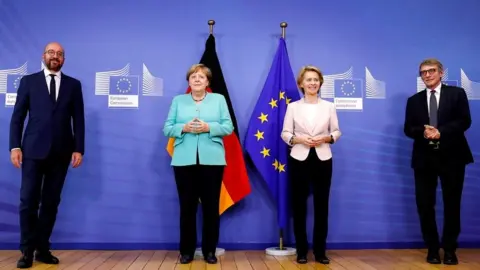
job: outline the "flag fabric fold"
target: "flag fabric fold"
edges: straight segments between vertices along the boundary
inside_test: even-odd
[[[287,227],[289,218],[288,191],[288,164],[289,147],[281,138],[281,132],[283,127],[284,117],[289,103],[300,99],[300,97],[295,78],[292,71],[284,38],[280,38],[278,48],[274,58],[268,75],[250,119],[245,142],[245,148],[258,172],[266,183],[270,193],[276,204],[277,208],[277,220],[279,228],[283,230]]]
[[[201,58],[200,63],[205,65],[211,70],[213,78],[207,91],[210,92],[221,94],[225,97],[234,128],[234,132],[230,135],[223,138],[227,165],[224,171],[220,196],[219,214],[222,214],[229,208],[247,196],[251,192],[251,188],[247,172],[242,149],[239,139],[238,132],[238,127],[236,118],[221,67],[216,51],[215,37],[210,33],[205,45],[205,50]],[[174,138],[169,138],[166,149],[171,157],[174,151]],[[189,87],[185,93],[189,93],[191,90]]]

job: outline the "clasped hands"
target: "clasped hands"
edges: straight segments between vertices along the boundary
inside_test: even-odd
[[[428,125],[424,125],[425,128],[424,133],[424,137],[428,139],[432,139],[436,140],[440,139],[440,132],[435,127]]]
[[[209,132],[209,124],[197,118],[196,118],[187,123],[183,126],[183,132],[194,133],[200,133]]]
[[[331,139],[331,137],[329,136],[324,136],[321,135],[313,137],[307,136],[302,136],[296,137],[296,141],[299,143],[303,144],[310,147],[316,147],[324,143],[330,143]]]

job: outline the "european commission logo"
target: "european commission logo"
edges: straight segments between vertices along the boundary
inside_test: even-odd
[[[19,88],[21,78],[25,75],[27,75],[27,62],[21,66],[17,68],[11,69],[0,70],[0,94],[3,94],[5,97],[5,107],[11,107],[15,105],[17,94],[18,86]]]
[[[442,78],[442,83],[447,85],[456,86],[462,87],[465,91],[469,100],[480,100],[480,82],[476,82],[469,79],[469,78],[463,69],[460,69],[460,81],[456,80],[450,78],[449,73],[449,68],[444,68],[444,74]],[[426,87],[421,78],[417,76],[417,92],[423,91]]]
[[[338,74],[324,75],[324,83],[321,89],[321,97],[327,99],[333,99],[335,105],[338,110],[351,111],[355,111],[359,112],[363,111],[363,102],[364,98],[369,99],[386,99],[386,86],[385,82],[375,79],[370,71],[366,66],[365,71],[365,79],[363,80],[359,78],[354,78],[353,73],[353,66],[350,69],[343,73]]]
[[[96,73],[95,86],[95,95],[104,96],[108,96],[108,108],[139,108],[139,96],[163,96],[163,79],[153,76],[144,63],[143,66],[142,83],[140,86],[140,76],[130,74],[130,64],[127,64],[126,66],[119,70],[99,72]]]

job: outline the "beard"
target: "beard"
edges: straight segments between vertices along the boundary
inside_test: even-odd
[[[48,69],[54,71],[58,72],[62,67],[62,65],[58,59],[51,59],[47,61],[46,65]]]

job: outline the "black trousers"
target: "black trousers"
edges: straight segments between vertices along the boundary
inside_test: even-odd
[[[197,243],[196,222],[196,217],[199,199],[201,202],[203,218],[202,233],[202,251],[204,255],[210,252],[215,253],[219,238],[220,217],[219,212],[219,203],[223,174],[224,166],[197,165],[187,166],[174,166],[174,172],[180,204],[180,254],[185,255],[194,255]]]
[[[464,182],[465,170],[465,165],[458,165],[441,163],[437,153],[436,157],[432,156],[427,167],[414,169],[416,201],[417,209],[420,220],[421,229],[424,241],[428,249],[437,250],[441,247],[437,227],[435,210],[437,182],[440,177],[444,207],[444,221],[442,241],[441,242],[445,251],[455,251],[457,247],[457,240],[460,233],[461,224],[460,217],[461,200]]]
[[[51,155],[41,160],[24,158],[22,166],[22,177],[20,195],[20,208],[19,206],[21,236],[20,243],[20,250],[23,252],[31,253],[35,250],[42,251],[48,251],[50,248],[50,237],[52,233],[56,219],[58,208],[61,198],[61,194],[71,158],[61,157]]]
[[[329,201],[332,173],[332,159],[321,161],[317,156],[314,148],[311,148],[308,156],[305,161],[299,161],[291,157],[289,161],[290,167],[290,184],[294,234],[296,242],[297,255],[306,255],[308,252],[308,244],[306,228],[307,204],[307,200],[312,186],[314,207],[313,251],[315,255],[321,255],[325,254],[327,234],[328,234],[328,223]]]

